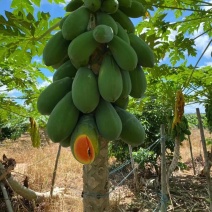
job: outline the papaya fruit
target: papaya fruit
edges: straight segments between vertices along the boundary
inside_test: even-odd
[[[132,18],[137,18],[145,15],[146,10],[143,5],[142,3],[141,3],[136,0],[132,0],[132,3],[130,7],[120,7],[119,9],[123,12],[128,16]]]
[[[67,55],[67,51],[70,41],[65,40],[62,35],[62,32],[60,31],[58,32],[52,36],[45,46],[43,52],[43,61],[46,66],[51,66],[59,63],[64,60]]]
[[[122,11],[118,9],[116,12],[117,13],[111,14],[111,15],[114,20],[119,23],[120,23],[121,26],[126,30],[127,30],[127,33],[134,33],[135,31],[135,27],[133,23],[127,15],[122,12]]]
[[[94,28],[93,32],[93,36],[96,41],[100,43],[106,43],[110,42],[113,38],[113,30],[110,26],[104,25],[98,25]]]
[[[120,138],[126,143],[132,146],[138,146],[142,144],[144,142],[145,138],[145,131],[143,127],[139,121],[134,115],[127,111],[118,107],[115,107],[116,110],[122,122],[122,131],[120,135]]]
[[[71,137],[72,136],[69,136],[63,140],[59,142],[61,146],[65,148],[70,147]]]
[[[119,37],[127,43],[130,44],[129,36],[128,35],[125,29],[117,22],[116,22],[118,27],[118,31],[117,36]]]
[[[85,32],[80,35],[73,40],[68,47],[68,54],[70,59],[72,63],[77,69],[88,64],[90,57],[95,50],[99,45],[99,44],[93,37],[93,31],[89,31]]]
[[[101,9],[102,11],[107,13],[108,14],[112,14],[116,12],[118,10],[119,6],[119,2],[116,0],[105,0],[102,2]]]
[[[41,93],[38,98],[37,103],[37,108],[39,112],[43,115],[50,115],[50,114],[59,101],[70,91],[71,91],[72,85],[73,80],[71,78],[67,77],[64,78],[56,81],[47,86]]]
[[[88,22],[89,24],[90,13],[86,7],[83,6],[81,7],[69,14],[69,15],[65,20],[62,27],[62,34],[65,40],[72,40],[87,30]]]
[[[71,149],[72,153],[76,160],[83,164],[91,164],[98,155],[100,150],[100,144],[98,138],[98,132],[93,115],[89,114],[90,115],[83,115],[78,122],[77,125],[74,130],[71,137]]]
[[[104,138],[108,140],[115,140],[119,138],[122,128],[122,124],[121,120],[116,111],[112,105],[112,104],[105,100],[101,99],[97,108],[95,111],[95,117],[96,123],[98,130],[99,134]]]
[[[120,70],[118,66],[115,62],[112,56],[108,54],[107,53],[104,57],[99,71],[98,82],[99,91],[103,99],[107,100],[105,101],[113,102],[117,100],[121,94],[122,93],[123,85],[122,76]]]
[[[150,67],[150,68],[154,66],[154,60],[155,62],[154,54],[150,47],[139,37],[136,35],[132,33],[131,33],[127,36],[129,36],[131,46],[132,46],[136,53],[138,58],[138,64],[144,67]]]
[[[84,3],[85,7],[89,9],[90,11],[95,12],[100,9],[101,5],[101,0],[84,0]]]
[[[111,42],[108,43],[109,48],[115,60],[120,67],[121,68],[124,70],[130,71],[134,69],[137,65],[138,60],[137,55],[133,48],[123,40],[117,36],[115,34]]]
[[[96,24],[99,25],[105,25],[110,26],[113,30],[114,35],[116,35],[118,31],[118,27],[115,21],[109,14],[102,12],[97,12],[96,17]]]
[[[67,5],[65,8],[66,12],[73,12],[74,11],[83,5],[83,0],[71,0]]]
[[[67,61],[60,66],[56,71],[53,76],[53,82],[54,82],[61,79],[66,78],[64,77],[74,78],[75,74],[76,74],[77,70],[72,64],[70,60]]]
[[[100,96],[98,88],[97,80],[95,74],[89,68],[85,67],[80,67],[82,68],[79,68],[73,81],[72,87],[72,91],[73,101],[75,105],[78,109],[79,110],[84,113],[89,113],[93,111],[97,106],[99,102]]]
[[[60,100],[53,110],[49,117],[47,124],[47,132],[50,139],[54,142],[60,142],[67,138],[67,137],[71,135],[78,121],[79,113],[78,109],[75,106],[72,99],[72,92],[70,91]]]
[[[51,68],[57,69],[68,60],[69,60],[68,53],[65,58],[58,63],[50,66],[53,67]]]
[[[130,91],[130,96],[134,97],[135,98],[142,98],[146,90],[147,84],[146,78],[143,70],[140,66],[137,66],[133,71],[129,72],[130,77],[132,86],[131,93]]]
[[[59,24],[59,28],[62,29],[63,24],[66,19],[68,16],[67,14],[66,16],[62,18]]]
[[[125,110],[126,110],[129,102],[129,96],[125,98],[121,97],[119,97],[114,103],[114,105],[119,107]]]
[[[119,4],[119,8],[120,6],[123,7],[131,7],[132,1],[133,0],[118,0]]]
[[[130,72],[123,70],[121,70],[123,85],[122,93],[121,93],[120,97],[123,98],[127,98],[131,91],[132,87],[131,80],[129,72],[130,74]]]

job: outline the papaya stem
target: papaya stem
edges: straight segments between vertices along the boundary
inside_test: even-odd
[[[37,38],[36,37],[35,41],[39,41],[44,38],[44,37],[50,33],[56,28],[59,26],[60,22],[61,21],[58,22],[47,30],[46,32]]]

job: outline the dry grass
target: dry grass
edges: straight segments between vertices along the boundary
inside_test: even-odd
[[[200,133],[199,129],[195,129],[197,128],[193,129],[192,129],[190,138],[192,146],[192,150],[194,157],[197,157],[201,155],[199,154],[203,155],[203,151],[201,141]],[[181,153],[182,161],[185,162],[191,159],[190,149],[189,145],[189,141],[188,140],[184,140],[181,147]],[[212,134],[211,134],[206,130],[204,131],[205,137],[205,139],[212,139]],[[208,150],[210,151],[211,146],[207,146]]]
[[[45,146],[37,149],[32,147],[29,137],[25,135],[17,142],[12,142],[8,141],[4,142],[0,148],[1,156],[4,154],[15,159],[17,163],[17,167],[15,169],[13,174],[18,181],[21,182],[24,180],[25,176],[29,176],[29,187],[34,190],[38,192],[43,192],[50,191],[52,178],[55,162],[56,157],[58,149],[58,144],[53,144]],[[65,194],[62,198],[46,202],[39,206],[38,212],[42,208],[43,211],[59,211],[82,212],[82,202],[80,197],[82,189],[82,165],[76,161],[73,157],[69,148],[62,148],[59,160],[55,185],[55,187],[66,188]]]
[[[58,148],[58,144],[53,144],[44,146],[38,149],[32,147],[28,135],[24,135],[16,142],[6,141],[0,147],[0,157],[4,154],[15,159],[17,163],[17,166],[13,174],[20,183],[24,180],[25,176],[29,176],[29,187],[35,191],[42,192],[50,191],[53,171]],[[69,148],[62,148],[56,178],[55,187],[65,188],[65,194],[61,198],[49,200],[35,207],[34,211],[57,212],[55,211],[67,212],[79,212],[83,211],[81,194],[83,185],[82,178],[82,165],[77,162],[73,157]],[[202,152],[202,148],[200,144],[200,137],[199,130],[195,129],[192,130],[191,139],[194,157],[199,156]],[[119,208],[121,204],[126,203],[127,198],[125,194],[124,200],[118,193],[111,203],[111,212],[120,211]],[[181,147],[181,153],[182,161],[185,162],[190,160],[189,141],[184,141]],[[205,131],[205,138],[212,138],[212,135]],[[133,200],[130,194],[129,201]],[[23,211],[23,209],[19,211]]]

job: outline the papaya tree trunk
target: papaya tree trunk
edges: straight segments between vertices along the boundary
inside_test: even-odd
[[[108,168],[108,141],[102,138],[100,138],[100,152],[98,156],[94,161],[94,162],[88,165],[84,165],[83,168],[83,194],[82,192],[83,202],[84,212],[104,212],[109,211],[109,197]]]
[[[175,142],[174,153],[172,161],[168,169],[168,178],[169,178],[177,166],[179,158],[180,158],[180,143],[179,136],[175,138]]]

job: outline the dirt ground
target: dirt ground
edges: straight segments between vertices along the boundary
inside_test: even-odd
[[[116,173],[110,175],[111,188],[115,188],[110,194],[110,212],[128,211],[131,212],[148,212],[159,211],[161,199],[167,203],[169,211],[189,212],[194,211],[209,211],[208,195],[207,190],[207,186],[205,178],[198,176],[204,165],[202,157],[203,153],[198,129],[193,129],[191,136],[192,149],[195,160],[196,175],[194,177],[190,154],[189,142],[186,139],[181,146],[181,161],[186,163],[188,170],[183,170],[179,169],[175,171],[170,180],[170,192],[169,199],[165,199],[161,197],[160,187],[155,183],[157,178],[154,177],[145,181],[145,185],[140,182],[138,191],[135,191],[133,176],[128,177],[121,185],[120,183],[131,170],[130,164]],[[29,178],[29,187],[34,190],[40,192],[50,191],[53,170],[56,156],[58,149],[58,144],[52,144],[50,145],[44,144],[42,148],[35,149],[31,146],[31,142],[27,134],[21,137],[18,141],[14,142],[8,140],[0,144],[0,158],[4,154],[15,159],[18,164],[12,174],[21,184],[27,175]],[[56,199],[48,200],[38,205],[25,201],[21,197],[11,193],[11,197],[14,210],[22,212],[28,211],[41,212],[39,211],[52,212],[60,211],[63,212],[83,212],[81,192],[82,194],[82,165],[77,162],[72,156],[69,148],[62,148],[58,168],[55,187],[65,188],[65,192],[60,198]],[[0,212],[6,212],[5,204],[0,190]],[[206,130],[205,135],[206,139],[211,139],[212,137]]]

